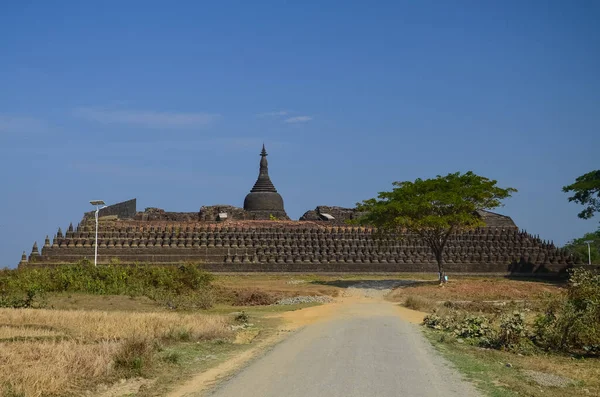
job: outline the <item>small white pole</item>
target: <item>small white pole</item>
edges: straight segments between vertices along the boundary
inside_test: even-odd
[[[97,266],[98,247],[98,243],[99,213],[100,209],[107,207],[105,205],[104,207],[105,202],[102,200],[93,200],[89,203],[96,207],[95,216],[95,224],[96,228],[95,233],[95,249],[94,262],[94,266]],[[99,207],[102,205],[104,206],[101,208]]]
[[[591,248],[590,244],[594,242],[594,240],[586,240],[588,241],[584,241],[588,246],[588,265],[591,265]]]
[[[99,211],[100,209],[98,205],[95,207],[97,207],[95,213],[95,222],[96,226],[95,235],[95,248],[94,265],[97,266],[98,245],[98,225]]]

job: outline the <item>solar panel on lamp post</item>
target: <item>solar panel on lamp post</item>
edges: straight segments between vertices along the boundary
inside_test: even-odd
[[[594,242],[593,240],[586,240],[588,241],[584,241],[588,246],[588,265],[591,265],[591,251],[590,244]]]
[[[103,200],[93,200],[89,202],[94,206],[96,206],[95,217],[95,228],[96,226],[95,235],[95,246],[94,265],[97,266],[98,246],[98,223],[99,213],[100,209],[104,208],[106,208],[105,203]],[[100,206],[104,207],[100,208]]]

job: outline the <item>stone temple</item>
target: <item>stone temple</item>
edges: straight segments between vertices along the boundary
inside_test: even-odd
[[[307,212],[297,221],[290,220],[285,211],[283,198],[277,191],[269,176],[267,154],[263,144],[258,178],[245,199],[243,208],[222,205],[201,207],[197,213],[168,212],[157,208],[147,208],[142,212],[137,211],[135,199],[112,205],[99,211],[98,263],[145,264],[178,264],[186,262],[200,263],[209,271],[329,272],[422,272],[437,271],[437,264],[431,251],[416,236],[406,235],[401,239],[375,240],[373,228],[348,226],[347,221],[359,216],[355,209],[321,206]],[[558,249],[553,244],[518,229],[510,217],[481,210],[478,214],[484,221],[486,226],[454,237],[448,241],[445,252],[446,271],[476,273],[525,273],[560,272],[572,264],[572,259],[564,250]],[[71,223],[64,234],[60,227],[51,241],[47,235],[40,252],[36,242],[30,255],[23,254],[19,267],[52,266],[77,262],[85,258],[94,261],[95,223],[94,212],[88,212],[75,228]]]

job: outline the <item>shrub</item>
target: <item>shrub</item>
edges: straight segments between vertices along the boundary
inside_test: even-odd
[[[442,317],[441,317],[435,312],[424,317],[423,322],[422,324],[430,328],[438,330],[445,330],[445,325]]]
[[[179,293],[171,290],[157,290],[147,294],[147,296],[171,309],[176,310],[209,309],[214,305],[216,299],[212,288],[208,288],[203,290]]]
[[[169,266],[148,266],[138,265],[130,266],[108,265],[94,266],[86,259],[75,265],[60,265],[53,268],[26,269],[4,270],[0,271],[0,295],[13,296],[27,291],[46,292],[79,292],[95,294],[130,295],[130,296],[145,295],[150,297],[159,296],[164,292],[179,294],[197,293],[198,307],[206,308],[212,306],[212,298],[210,294],[201,292],[210,290],[213,275],[203,271],[193,264],[185,264],[177,267]]]
[[[453,331],[456,336],[462,338],[474,338],[489,337],[491,333],[490,322],[488,318],[484,316],[476,315],[467,315],[462,321],[458,322],[455,327]]]
[[[442,331],[453,332],[456,328],[457,318],[457,314],[458,313],[454,312],[450,315],[440,315],[437,311],[436,311],[426,316],[423,321],[423,325],[433,329]]]
[[[197,266],[193,264],[186,264],[180,266],[178,275],[180,284],[187,289],[194,290],[198,290],[209,286],[214,279],[213,275],[207,272],[203,271]]]
[[[235,316],[235,321],[237,322],[246,323],[249,321],[249,317],[251,317],[244,311],[242,311]]]
[[[528,330],[525,321],[525,317],[523,313],[518,311],[512,313],[503,315],[500,320],[499,331],[494,341],[494,344],[496,348],[519,351],[524,349],[525,345],[530,345],[528,337]]]
[[[447,315],[441,316],[435,312],[425,318],[423,324],[430,328],[451,333],[456,337],[472,339],[482,346],[521,352],[530,353],[538,346],[551,350],[555,350],[580,354],[600,355],[600,273],[582,268],[571,270],[566,293],[553,297],[545,308],[545,313],[537,317],[532,329],[528,327],[524,313],[518,310],[500,315],[499,320],[479,315],[465,315],[452,304],[443,305],[452,311]]]
[[[247,306],[270,305],[276,303],[278,299],[277,297],[268,293],[264,291],[258,290],[238,290],[234,292],[234,299],[233,306]]]
[[[125,340],[125,341],[114,357],[115,367],[123,371],[125,376],[137,375],[141,375],[144,369],[147,368],[151,361],[154,351],[153,344],[147,339],[135,338]]]
[[[545,313],[537,318],[534,327],[534,342],[547,349],[555,349],[565,351],[582,352],[592,354],[600,354],[600,273],[582,268],[571,270],[566,296],[553,300],[548,306]]]
[[[419,311],[430,310],[433,306],[431,301],[425,298],[418,296],[410,295],[406,297],[404,302],[404,306],[410,309]]]
[[[45,307],[45,302],[39,291],[35,289],[30,289],[26,291],[24,298],[22,295],[14,293],[10,295],[6,293],[0,293],[0,308],[38,308]]]
[[[494,332],[491,320],[485,316],[479,315],[466,314],[456,311],[452,311],[444,316],[440,316],[435,312],[425,317],[423,324],[430,328],[444,332],[444,340],[448,339],[453,341],[457,338],[468,339],[473,343],[487,347],[491,346],[494,338]]]

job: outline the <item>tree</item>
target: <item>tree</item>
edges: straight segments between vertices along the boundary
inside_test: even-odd
[[[600,170],[595,170],[576,178],[576,182],[561,189],[566,193],[574,191],[574,195],[568,198],[569,202],[573,201],[586,207],[577,216],[583,219],[588,219],[594,216],[595,212],[600,212]]]
[[[564,247],[572,254],[584,263],[588,263],[589,256],[591,259],[591,263],[600,263],[600,228],[595,232],[587,233],[582,237],[568,242]],[[589,253],[588,250],[588,240],[590,242]]]
[[[496,208],[502,205],[501,200],[509,197],[518,190],[511,188],[501,188],[496,186],[498,181],[479,176],[470,171],[463,174],[459,172],[437,177],[433,179],[398,182],[392,183],[395,187],[392,191],[380,192],[377,198],[369,199],[357,204],[357,210],[365,213],[356,223],[377,227],[377,233],[391,235],[401,238],[405,232],[415,234],[432,250],[438,265],[440,282],[445,282],[445,276],[443,255],[445,246],[450,236],[485,225],[477,211]]]

